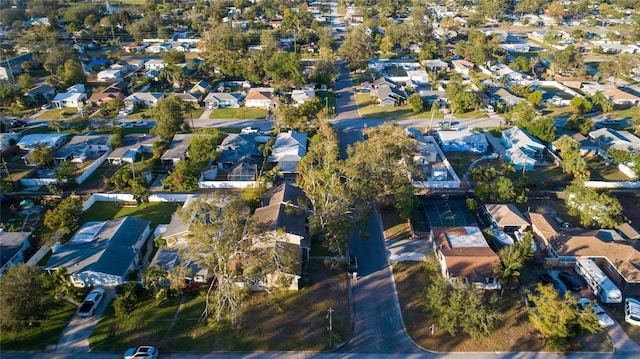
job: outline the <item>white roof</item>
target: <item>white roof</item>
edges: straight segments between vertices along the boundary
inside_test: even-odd
[[[62,93],[58,94],[54,97],[53,102],[62,101],[80,101],[85,98],[86,98],[86,94],[82,93],[72,92],[65,92],[67,93]]]
[[[461,235],[449,233],[445,234],[451,248],[463,248],[478,247],[480,248],[489,246],[481,231],[478,227],[474,226],[467,226],[463,227],[466,232],[466,235]]]
[[[525,131],[517,127],[513,127],[503,131],[503,135],[505,135],[510,141],[513,147],[533,147],[537,148],[544,149],[544,145],[536,139],[531,136]]]
[[[458,142],[481,144],[488,144],[486,138],[483,133],[466,130],[459,131],[438,131],[438,137],[443,143]]]
[[[311,99],[315,97],[315,91],[311,90],[293,90],[291,95],[292,99],[296,102],[303,102],[307,100]]]
[[[17,145],[21,148],[26,149],[33,149],[39,144],[43,144],[48,147],[53,147],[58,140],[63,137],[68,136],[65,134],[30,134],[25,136],[19,141]]]

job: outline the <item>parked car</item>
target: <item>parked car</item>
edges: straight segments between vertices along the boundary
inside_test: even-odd
[[[137,127],[145,127],[147,126],[147,122],[145,121],[133,121],[132,124],[132,126]]]
[[[625,321],[630,324],[637,326],[640,326],[640,301],[636,299],[632,298],[627,298],[625,301]]]
[[[256,128],[248,127],[244,127],[246,128],[241,129],[241,133],[244,134],[258,133],[258,129]]]
[[[83,317],[88,317],[93,315],[97,309],[100,303],[103,298],[105,293],[104,289],[96,288],[89,293],[80,307],[78,311],[78,316]]]
[[[130,348],[125,352],[124,359],[138,359],[142,358],[147,359],[157,359],[159,352],[156,347],[150,346],[140,346],[136,348]]]
[[[124,128],[128,128],[133,127],[133,122],[118,121],[117,124],[120,127]]]
[[[350,257],[349,255],[348,272],[351,273],[357,273],[358,269],[358,266],[357,257],[353,255],[351,255]]]
[[[47,110],[52,108],[52,105],[50,104],[43,104],[41,107],[42,110]]]
[[[27,122],[22,120],[14,119],[9,122],[9,125],[12,127],[23,127],[27,126]]]
[[[600,305],[594,302],[587,298],[579,298],[578,305],[583,310],[593,303],[594,303],[592,309],[597,316],[599,324],[604,328],[614,325],[614,321],[605,311]]]
[[[569,273],[564,271],[559,273],[558,277],[566,286],[569,290],[576,292],[582,289],[582,287],[578,280],[573,276]]]

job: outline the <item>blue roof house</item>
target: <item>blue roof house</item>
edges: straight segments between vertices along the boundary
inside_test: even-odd
[[[116,219],[100,222],[87,222],[75,234],[70,241],[62,245],[57,244],[52,248],[53,253],[45,267],[46,271],[54,271],[60,267],[65,267],[69,273],[72,284],[76,287],[89,287],[100,286],[113,287],[126,283],[128,273],[138,268],[138,264],[141,259],[141,249],[151,232],[149,221],[128,217],[123,217]]]
[[[533,170],[535,165],[540,157],[542,156],[545,146],[539,141],[524,130],[517,127],[512,127],[502,132],[501,141],[504,145],[506,149],[505,158],[508,162],[515,165],[516,170],[522,169],[523,167],[527,170]]]

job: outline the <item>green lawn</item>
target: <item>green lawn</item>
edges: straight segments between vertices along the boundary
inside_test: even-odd
[[[2,331],[0,334],[0,345],[3,350],[18,350],[25,351],[30,350],[41,351],[45,349],[47,345],[57,344],[62,332],[75,312],[77,308],[73,305],[65,301],[57,301],[47,313],[48,320],[42,322],[40,326],[15,332],[13,331]]]
[[[401,218],[396,210],[392,208],[380,208],[379,211],[381,217],[383,228],[384,240],[399,240],[410,239],[411,235],[410,225],[409,225],[408,221]]]
[[[463,119],[481,118],[485,118],[488,117],[485,111],[469,111],[471,112],[461,113],[454,113],[453,116],[454,118]]]
[[[328,103],[329,108],[331,109],[331,113],[330,116],[335,116],[335,112],[332,110],[336,108],[336,98],[334,93],[332,92],[316,92],[316,94],[321,100],[322,105],[323,103],[323,109],[325,109]]]
[[[356,98],[357,104],[360,115],[364,118],[377,119],[402,119],[415,118],[420,116],[413,113],[409,105],[405,105],[392,107],[380,107],[369,94],[365,94],[357,93]],[[424,112],[421,117],[430,117],[430,113]]]
[[[590,179],[593,181],[627,181],[632,180],[618,169],[615,165],[611,165],[607,166],[603,158],[599,156],[592,155],[584,158],[586,159],[588,168],[591,173]]]
[[[62,115],[62,112],[71,113],[75,114],[79,110],[76,108],[70,108],[64,107],[66,108],[59,108],[48,110],[38,117],[40,119],[57,120],[70,118],[71,116],[66,117]]]
[[[81,216],[80,223],[84,223],[88,221],[103,221],[128,216],[151,221],[152,228],[160,224],[169,224],[172,215],[183,203],[159,202],[154,202],[137,206],[121,206],[114,202],[96,202]]]
[[[233,326],[224,321],[218,322],[214,320],[200,321],[205,304],[206,288],[186,294],[174,327],[170,325],[180,299],[173,297],[161,304],[156,304],[151,296],[143,299],[128,318],[116,318],[113,303],[107,309],[89,339],[91,351],[122,351],[129,347],[144,344],[157,346],[161,352],[181,351],[198,352],[225,351],[317,351],[326,350],[328,346],[328,335],[325,329],[329,322],[325,318],[328,308],[333,308],[333,328],[342,342],[349,336],[350,325],[346,275],[343,267],[332,267],[321,260],[312,260],[309,267],[310,281],[307,286],[299,291],[283,291],[250,293],[243,301],[240,317],[237,324]]]
[[[209,117],[211,119],[264,119],[267,115],[267,110],[259,108],[250,108],[242,107],[240,108],[226,108],[214,110],[211,113]]]
[[[562,171],[561,167],[553,165],[552,166],[542,167],[535,167],[535,170],[531,171],[527,171],[524,173],[527,177],[530,184],[536,184],[537,187],[554,186],[556,185],[556,182],[565,181],[571,181],[572,177]]]

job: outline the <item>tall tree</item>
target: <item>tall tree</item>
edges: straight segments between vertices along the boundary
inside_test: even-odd
[[[375,56],[375,50],[372,36],[366,32],[364,26],[359,26],[347,33],[343,42],[338,50],[339,55],[349,61],[349,66],[351,70],[360,69],[365,69],[367,65],[367,62]]]
[[[156,133],[165,141],[171,141],[174,135],[185,128],[184,116],[180,100],[175,97],[168,97],[170,98],[161,99],[154,110],[157,121]]]
[[[190,259],[202,267],[207,268],[209,272],[216,280],[212,280],[206,295],[205,307],[202,314],[202,318],[207,318],[211,313],[217,321],[226,317],[234,321],[239,316],[241,300],[244,296],[244,291],[236,284],[239,280],[241,263],[239,261],[247,251],[250,244],[245,235],[245,229],[249,215],[249,209],[239,197],[216,194],[209,197],[205,196],[200,197],[184,210],[179,212],[184,221],[191,223],[190,234],[187,238]]]
[[[592,188],[586,187],[581,182],[574,182],[565,189],[564,193],[566,197],[565,202],[569,208],[569,214],[579,216],[581,225],[588,227],[597,226],[601,228],[613,228],[619,224],[621,220],[622,207],[619,201],[614,197],[605,191],[599,192]]]
[[[63,198],[58,205],[50,209],[45,213],[44,222],[45,225],[52,230],[63,230],[68,232],[72,232],[77,229],[82,211],[82,204],[79,198],[68,196],[70,197]]]
[[[15,266],[9,267],[0,278],[0,306],[2,309],[2,315],[0,315],[0,327],[6,331],[23,329],[27,327],[39,325],[39,320],[46,320],[46,310],[51,300],[51,298],[44,289],[40,278],[35,267],[22,263]]]
[[[271,79],[276,87],[283,89],[288,89],[305,83],[305,77],[303,73],[304,66],[297,54],[288,52],[276,52],[265,64],[265,72]]]
[[[593,311],[580,311],[577,306],[577,300],[575,296],[571,295],[567,295],[561,299],[551,284],[546,285],[538,284],[536,289],[537,294],[530,293],[527,298],[535,304],[536,310],[529,310],[529,318],[538,331],[545,337],[552,348],[557,350],[565,348],[573,338],[580,334],[585,330],[593,333],[597,332],[601,329],[598,323],[597,317]]]

